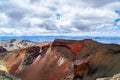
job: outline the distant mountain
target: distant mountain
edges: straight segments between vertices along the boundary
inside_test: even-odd
[[[31,41],[23,40],[11,39],[9,40],[1,40],[0,43],[0,52],[6,51],[5,50],[5,49],[8,51],[12,51],[12,50],[24,48],[35,45],[36,43]],[[4,49],[4,50],[3,50],[3,49]]]

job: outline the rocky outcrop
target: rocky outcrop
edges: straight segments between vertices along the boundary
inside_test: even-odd
[[[6,50],[9,51],[11,51],[16,49],[20,49],[24,48],[35,45],[36,43],[30,41],[24,40],[20,40],[12,39],[10,40],[4,40],[0,41],[0,46]],[[1,50],[0,49],[0,51],[1,51]]]
[[[117,74],[112,77],[101,78],[95,79],[98,80],[120,80],[120,73],[118,74]]]
[[[22,80],[20,79],[19,79],[9,74],[4,71],[1,71],[0,69],[0,80]]]
[[[0,53],[6,52],[7,50],[1,46],[0,47]]]
[[[109,77],[120,72],[120,63],[119,65],[120,57],[120,45],[112,44],[102,44],[100,43],[89,39],[81,40],[75,41],[77,40],[69,40],[57,39],[52,42],[49,42],[41,43],[31,47],[13,51],[7,53],[7,54],[2,63],[3,64],[5,64],[7,68],[9,73],[24,80],[95,80],[98,78]]]

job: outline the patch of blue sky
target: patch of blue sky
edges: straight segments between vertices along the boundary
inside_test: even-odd
[[[115,24],[115,26],[119,26],[120,27],[118,24],[119,22],[120,24],[120,18],[116,19],[115,20],[114,26]]]
[[[117,27],[118,31],[120,31],[120,20],[120,16],[119,17],[119,18],[115,19],[114,22],[114,26]],[[118,15],[120,15],[120,10],[120,9],[115,11]]]
[[[120,10],[116,10],[115,12],[120,15]]]
[[[116,28],[116,32],[120,32],[120,18],[116,19],[115,18],[114,25]]]
[[[60,20],[62,15],[60,13],[56,13],[56,19],[59,20]]]

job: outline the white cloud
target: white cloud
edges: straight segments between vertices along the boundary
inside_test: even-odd
[[[78,35],[84,32],[85,33],[89,33],[93,35],[97,34],[105,29],[107,29],[110,34],[112,30],[114,32],[116,28],[113,26],[114,22],[115,19],[119,17],[119,16],[116,12],[115,14],[115,10],[120,9],[120,5],[119,7],[120,1],[118,0],[102,0],[98,1],[94,0],[74,0],[76,1],[70,0],[9,0],[3,4],[3,8],[4,9],[0,10],[2,13],[0,13],[0,24],[5,25],[9,25],[9,27],[3,28],[3,26],[0,30],[0,32],[2,31],[3,33],[0,33],[0,35],[8,34],[11,35],[38,35],[54,33],[59,34],[74,33],[79,32],[79,34]],[[56,14],[60,14],[59,19],[58,21],[57,18]],[[6,28],[6,32],[5,30]]]
[[[120,1],[116,1],[118,2],[114,2],[107,4],[104,6],[102,7],[104,8],[112,10],[115,10],[120,9]]]
[[[1,33],[0,34],[3,34],[4,32],[4,36],[6,33],[6,35],[10,34],[14,32],[14,29],[10,28],[2,27],[0,27],[0,31]]]
[[[65,28],[67,29],[67,28],[71,29],[71,27],[73,27],[77,29],[77,30],[86,31],[91,31],[99,29],[97,28],[110,27],[115,27],[113,26],[114,20],[115,19],[119,16],[114,12],[109,10],[104,9],[100,9],[88,8],[76,9],[74,12],[74,8],[71,8],[71,12],[69,12],[65,14],[63,14],[63,15],[60,21],[59,20],[59,25],[61,25]],[[110,24],[109,26],[107,25]]]
[[[0,25],[3,25],[8,23],[9,22],[9,18],[7,17],[8,16],[3,13],[0,13]]]

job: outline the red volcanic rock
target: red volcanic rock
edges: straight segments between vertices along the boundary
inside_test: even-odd
[[[82,76],[84,73],[88,68],[88,61],[84,61],[82,62],[78,65],[75,64],[74,67],[74,78],[77,76]]]
[[[119,56],[120,58],[120,45],[112,44],[102,44],[92,40],[87,39],[89,40],[85,40],[84,45],[84,46],[81,50],[79,54],[77,54],[76,59],[77,60],[84,61],[84,60],[88,61],[87,65],[88,64],[87,68],[82,68],[84,69],[80,70],[80,74],[79,74],[80,76],[83,71],[86,71],[84,72],[86,73],[82,74],[82,78],[81,80],[96,80],[96,78],[101,77],[109,77],[120,72],[120,64],[117,62],[120,60]],[[83,64],[82,66],[84,67]]]
[[[102,44],[92,40],[88,39],[76,41],[74,40],[69,40],[57,39],[52,42],[47,42],[38,44],[35,46],[19,50],[7,53],[7,55],[4,60],[3,63],[6,64],[7,67],[10,73],[22,79],[23,80],[67,80],[67,78],[66,77],[73,74],[75,76],[72,76],[71,80],[96,80],[96,78],[101,77],[107,77],[111,76],[120,72],[120,66],[118,62],[119,60],[120,62],[120,45],[110,44]]]
[[[31,65],[27,66],[23,72],[19,74],[17,74],[17,77],[19,77],[23,80],[63,80],[65,76],[66,77],[68,72],[68,68],[69,68],[71,62],[69,61],[64,62],[62,65],[58,66],[58,62],[59,58],[49,49],[44,56],[45,57],[38,56],[35,61],[35,63],[34,61]]]
[[[5,64],[8,69],[8,72],[11,74],[15,75],[25,69],[24,68],[24,67],[31,64],[32,62],[33,64],[33,62],[38,55],[44,55],[44,54],[47,50],[48,46],[50,46],[50,42],[48,45],[48,41],[46,45],[41,44],[43,45],[39,44],[35,46],[22,49],[8,52],[6,54],[8,55],[5,56],[3,64]],[[44,46],[44,50],[43,48]]]
[[[77,41],[71,40],[65,40],[61,39],[57,39],[53,42],[53,46],[63,46],[69,48],[75,55],[79,53],[80,51],[84,46],[84,40]]]

